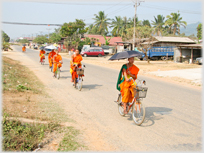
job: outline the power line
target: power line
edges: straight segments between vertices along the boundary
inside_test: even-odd
[[[82,2],[78,3],[63,3],[49,2],[43,2],[29,1],[30,2],[42,3],[51,4],[57,4],[70,5],[99,5],[100,6],[105,5],[103,6],[107,5],[109,6],[112,5],[116,5],[116,4],[106,3],[80,3]],[[123,4],[117,4],[118,5],[125,5]],[[130,5],[132,4],[127,4]]]
[[[33,25],[46,26],[61,26],[64,24],[45,24],[31,23],[27,23],[13,22],[3,22],[5,21],[1,22],[5,24],[9,24],[22,25]],[[92,23],[85,23],[86,25],[90,25]],[[81,24],[76,24],[79,25]]]
[[[141,4],[141,7],[144,7],[156,9],[168,11],[174,11],[177,9],[173,8],[168,8],[156,6],[149,6],[151,5],[147,6],[149,5],[143,6]],[[202,14],[199,12],[192,11],[184,10],[180,10],[179,8],[179,12],[193,14]]]

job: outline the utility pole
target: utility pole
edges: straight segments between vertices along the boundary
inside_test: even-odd
[[[52,30],[49,28],[47,28],[48,32],[48,40],[49,38],[49,30]]]
[[[145,2],[143,1],[139,1],[137,5],[137,0],[136,1],[134,6],[135,8],[134,21],[134,26],[133,39],[133,46],[132,50],[134,50],[135,46],[135,30],[136,22],[135,24],[136,20],[136,16],[137,6],[141,5],[140,4],[140,2]]]

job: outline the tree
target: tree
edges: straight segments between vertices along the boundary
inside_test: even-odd
[[[2,32],[2,42],[5,42],[3,41],[8,42],[10,41],[10,37],[3,31]]]
[[[200,23],[197,27],[197,37],[200,41],[202,38],[202,24]]]
[[[98,31],[97,30],[97,34],[103,35],[107,35],[108,31],[108,25],[111,23],[107,22],[111,19],[107,18],[107,15],[105,15],[104,11],[100,11],[97,16],[97,14],[94,14],[95,18],[92,18],[96,21],[93,23],[95,23],[94,27],[97,27]]]
[[[185,21],[181,21],[182,19],[182,17],[180,17],[180,13],[179,12],[177,13],[171,13],[171,14],[166,16],[167,20],[166,19],[165,25],[169,26],[170,27],[168,28],[173,30],[173,35],[177,34],[176,33],[180,34],[180,26],[184,26],[182,27],[186,28],[187,24]]]
[[[123,24],[123,21],[121,17],[119,16],[117,17],[116,15],[114,20],[113,18],[112,21],[110,28],[113,28],[111,33],[112,33],[113,36],[120,36],[120,32],[122,28]]]
[[[51,42],[56,43],[57,43],[61,40],[61,36],[60,35],[56,33],[52,33],[50,37]]]
[[[162,33],[163,29],[163,27],[165,23],[164,20],[166,18],[161,15],[157,15],[157,19],[154,15],[154,20],[156,21],[152,21],[152,24],[155,29],[155,34],[156,32],[158,36]]]
[[[31,43],[26,39],[20,39],[19,42],[23,44],[27,43]]]
[[[109,45],[109,42],[112,37],[111,37],[107,39],[105,35],[103,35],[103,36],[105,40],[105,45]]]
[[[146,25],[147,26],[140,26],[136,27],[135,33],[137,44],[136,42],[136,46],[138,49],[139,50],[144,53],[146,58],[148,59],[147,56],[147,51],[151,49],[152,45],[152,43],[151,43],[154,39],[154,37],[152,35],[154,31],[154,29],[153,28]],[[128,30],[127,28],[127,38],[130,39],[132,38],[132,35],[134,30],[133,28],[129,28]],[[145,44],[142,44],[144,39],[145,38],[147,39]],[[149,59],[148,62],[149,64]]]
[[[150,20],[143,20],[142,23],[143,26],[147,26],[146,25],[150,27],[151,27],[151,25],[149,21]]]
[[[85,22],[84,24],[83,20],[76,19],[76,21],[74,22],[64,23],[60,30],[60,33],[62,37],[67,37],[64,42],[65,45],[67,49],[70,49],[71,47],[78,48],[79,42],[80,42],[82,37],[83,37],[83,34],[87,32],[89,28],[85,28]]]
[[[34,43],[43,44],[49,42],[48,40],[49,39],[45,37],[47,36],[40,36],[36,37],[33,41]]]

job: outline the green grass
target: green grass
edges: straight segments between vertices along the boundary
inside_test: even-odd
[[[34,74],[34,73],[24,66],[23,66],[18,62],[3,56],[3,71],[2,75],[3,85],[3,91],[6,91],[10,93],[17,93],[30,91],[31,93],[38,94],[38,96],[44,96],[45,98],[39,102],[38,107],[44,110],[41,114],[50,124],[32,124],[24,123],[24,124],[17,120],[13,120],[9,119],[11,115],[3,109],[3,119],[2,123],[3,129],[3,140],[2,147],[3,151],[32,151],[38,148],[38,144],[42,142],[46,138],[47,134],[54,132],[60,132],[64,134],[63,140],[60,142],[59,151],[73,151],[80,147],[84,147],[77,142],[77,136],[80,132],[71,127],[62,127],[58,124],[62,122],[70,121],[74,122],[73,120],[69,119],[62,108],[55,102],[51,98],[46,92],[43,85]],[[30,97],[26,97],[25,101],[30,104]]]
[[[80,147],[84,147],[84,146],[77,142],[76,138],[79,133],[79,130],[74,129],[73,127],[67,127],[66,132],[63,139],[60,143],[58,150],[59,151],[74,151],[78,149]]]
[[[32,151],[38,148],[38,144],[42,141],[45,136],[45,133],[50,132],[59,128],[59,125],[54,123],[44,124],[26,124],[28,123],[23,124],[19,121],[14,120],[10,120],[8,119],[8,115],[4,114],[3,119],[3,151]]]
[[[32,72],[27,68],[19,63],[19,62],[11,60],[10,58],[4,57],[3,58],[3,71],[2,75],[3,85],[3,91],[20,92],[18,91],[23,92],[27,90],[31,90],[34,93],[39,93],[41,92],[43,87],[42,84],[37,78],[34,74],[33,72]]]

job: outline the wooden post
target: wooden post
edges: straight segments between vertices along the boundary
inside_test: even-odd
[[[180,49],[179,48],[180,52],[180,63],[182,63],[182,52],[181,47],[179,47]]]
[[[191,49],[191,64],[193,64],[193,46]]]

